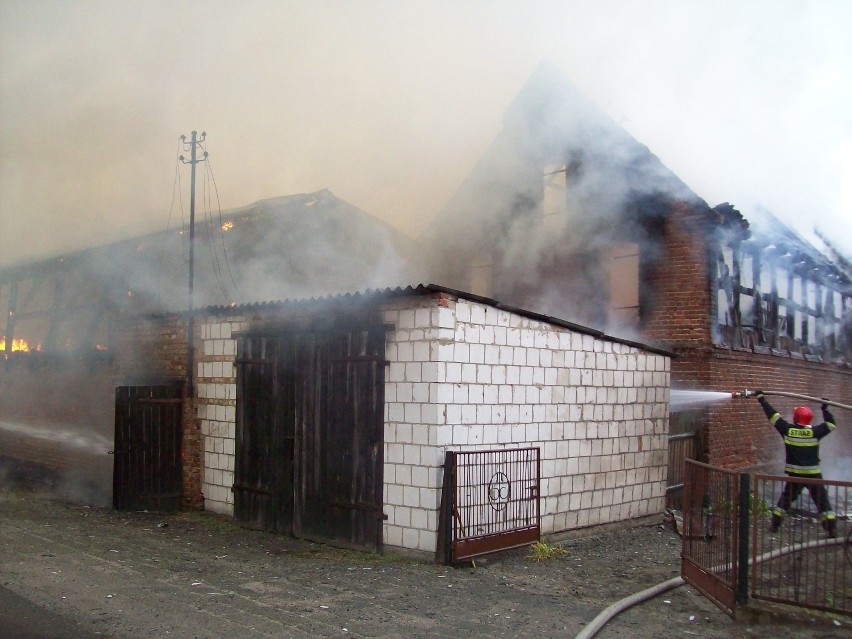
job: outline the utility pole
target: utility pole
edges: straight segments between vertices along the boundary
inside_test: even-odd
[[[184,147],[184,151],[190,151],[190,157],[189,161],[183,155],[179,156],[180,161],[191,166],[190,222],[189,227],[189,253],[188,276],[188,321],[187,344],[187,393],[191,398],[193,391],[194,344],[194,269],[195,203],[196,164],[207,160],[208,153],[204,151],[200,160],[196,150],[206,140],[206,132],[202,132],[200,138],[197,135],[197,131],[191,131],[191,141],[187,143],[185,134],[180,137]]]

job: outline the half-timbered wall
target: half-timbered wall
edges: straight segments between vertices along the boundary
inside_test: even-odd
[[[780,250],[775,245],[761,246],[753,241],[737,241],[721,246],[716,256],[715,274],[717,295],[715,324],[717,343],[737,348],[741,347],[760,352],[782,351],[796,354],[806,359],[833,361],[852,361],[852,300],[848,284],[844,286],[838,281],[836,274],[826,271],[800,253]]]

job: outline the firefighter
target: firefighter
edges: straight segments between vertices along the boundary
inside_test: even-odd
[[[835,429],[834,419],[826,404],[822,404],[823,423],[812,427],[813,412],[810,408],[803,406],[795,407],[793,414],[793,424],[788,423],[780,415],[766,400],[762,391],[757,391],[756,396],[770,422],[785,440],[785,473],[791,477],[822,479],[819,454],[819,441]],[[829,537],[836,538],[836,516],[832,509],[827,490],[823,484],[807,484],[810,495],[818,510],[820,520]],[[787,481],[777,504],[773,507],[770,533],[778,531],[788,508],[800,495],[805,485],[794,481]]]

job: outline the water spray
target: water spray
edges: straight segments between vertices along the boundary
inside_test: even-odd
[[[816,403],[829,405],[848,410],[852,410],[852,405],[845,404],[824,398],[810,396],[802,394],[780,391],[761,391],[765,396],[780,396],[787,397],[809,401]],[[741,392],[732,392],[731,395],[734,398],[748,398],[757,396],[757,391],[747,389]]]

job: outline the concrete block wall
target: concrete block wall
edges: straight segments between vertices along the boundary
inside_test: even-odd
[[[443,295],[423,299],[412,309],[409,300],[400,300],[385,309],[385,322],[397,328],[389,336],[387,359],[391,362],[386,379],[385,467],[385,542],[389,545],[434,552],[443,461],[446,450],[466,450],[532,446],[541,447],[542,473],[542,532],[548,534],[658,513],[664,509],[668,426],[669,358],[630,345],[575,332],[485,304]]]
[[[386,352],[383,507],[386,518],[383,533],[385,545],[429,552],[435,552],[445,451],[538,446],[541,450],[542,471],[541,506],[543,533],[549,534],[663,512],[667,461],[669,358],[631,345],[574,331],[482,303],[438,293],[393,299],[383,304],[383,320],[394,327],[387,335]],[[235,332],[249,328],[247,316],[230,316],[200,321],[200,346],[197,357],[198,418],[203,436],[205,509],[233,516],[234,457],[236,404]]]

